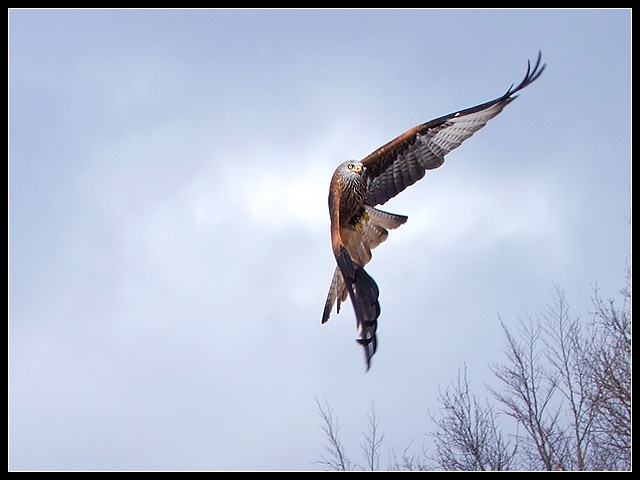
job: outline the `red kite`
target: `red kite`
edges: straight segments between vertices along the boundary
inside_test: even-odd
[[[326,323],[337,300],[337,313],[348,294],[354,307],[359,335],[358,342],[364,347],[367,371],[377,347],[376,328],[380,312],[379,291],[376,283],[363,268],[371,259],[371,250],[387,239],[389,229],[394,229],[405,223],[408,217],[381,211],[373,207],[383,204],[425,176],[427,170],[436,169],[443,164],[445,155],[454,150],[503,110],[503,108],[516,98],[515,94],[536,80],[542,73],[546,65],[541,63],[541,52],[532,70],[530,61],[525,77],[517,86],[511,86],[504,95],[485,103],[446,115],[414,127],[359,161],[353,160],[342,163],[334,172],[331,182],[328,202],[331,224],[331,239],[333,252],[337,263],[323,312],[322,323]]]

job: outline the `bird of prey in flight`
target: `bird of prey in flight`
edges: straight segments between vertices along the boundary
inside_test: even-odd
[[[541,63],[541,52],[532,68],[529,61],[525,78],[516,86],[512,85],[502,96],[478,105],[443,116],[414,127],[372,153],[361,161],[351,160],[340,164],[332,176],[328,200],[332,249],[337,263],[330,286],[322,317],[322,323],[326,323],[336,301],[338,314],[342,303],[349,295],[355,312],[359,337],[357,341],[364,349],[367,371],[377,347],[376,329],[380,312],[379,291],[376,283],[363,268],[372,258],[371,250],[387,239],[389,229],[395,229],[407,221],[407,216],[385,212],[374,207],[383,204],[425,176],[427,170],[436,169],[443,164],[445,156],[480,129],[517,97],[517,93],[535,81],[542,73],[546,65]]]

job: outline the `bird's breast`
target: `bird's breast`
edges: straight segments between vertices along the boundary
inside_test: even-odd
[[[340,190],[340,222],[341,226],[345,226],[351,222],[355,216],[359,215],[363,207],[366,196],[366,183],[362,177],[358,175],[353,175],[351,178],[345,179],[342,183]]]

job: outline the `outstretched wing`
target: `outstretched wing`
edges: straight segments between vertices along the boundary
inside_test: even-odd
[[[517,97],[516,93],[535,81],[542,73],[546,65],[541,63],[541,51],[533,68],[529,61],[526,76],[517,86],[511,86],[504,95],[485,103],[443,116],[413,128],[380,148],[365,158],[362,162],[366,169],[368,192],[365,203],[371,206],[382,204],[425,176],[426,170],[435,169],[442,165],[445,156],[480,129],[491,119],[500,113],[502,109]]]

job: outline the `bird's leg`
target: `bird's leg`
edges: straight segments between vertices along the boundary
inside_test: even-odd
[[[363,230],[366,223],[370,222],[370,217],[363,206],[358,213],[352,217],[350,223],[359,233]]]

